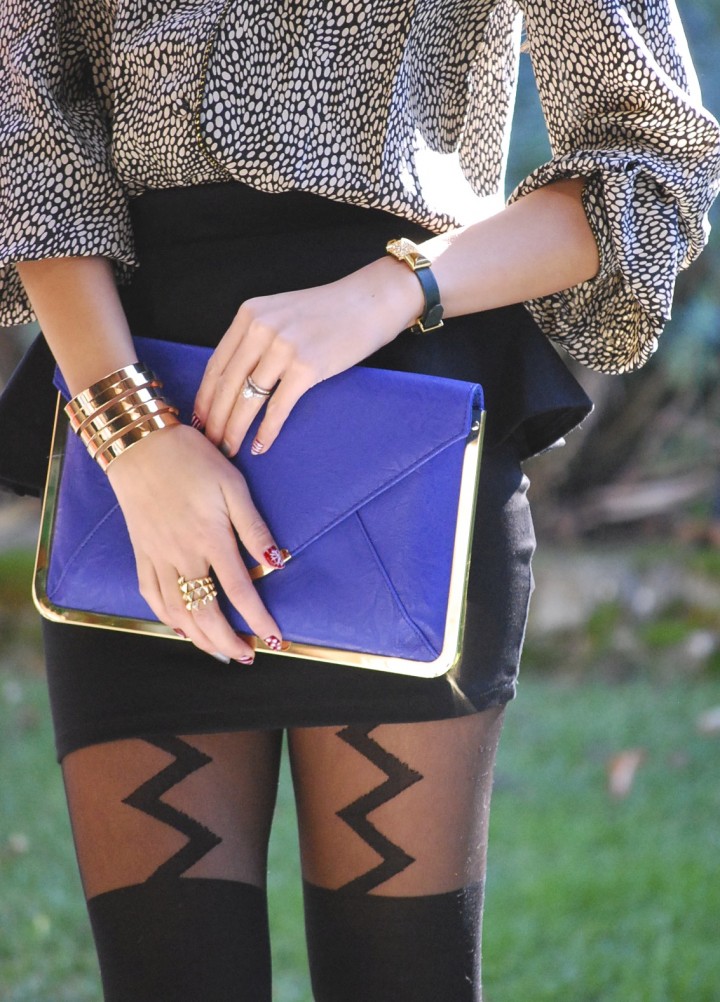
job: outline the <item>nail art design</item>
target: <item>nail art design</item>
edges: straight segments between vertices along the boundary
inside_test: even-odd
[[[231,446],[227,441],[223,440],[220,446],[220,450],[226,458],[230,458],[233,454],[233,450]]]
[[[250,450],[252,455],[258,455],[263,451],[265,447],[263,443],[256,437],[253,441],[252,445]]]
[[[274,636],[270,636],[265,638],[264,637],[264,642],[271,650],[276,651],[282,651],[282,642],[278,637]]]
[[[268,566],[274,569],[282,569],[286,566],[280,550],[276,545],[273,545],[264,552],[263,556]]]
[[[187,639],[187,636],[181,629],[177,628],[173,628],[174,633],[183,639]]]
[[[204,426],[201,420],[194,411],[191,418],[191,426],[197,430],[202,431],[204,430]]]
[[[250,656],[242,657],[237,659],[238,662],[244,665],[252,665],[254,662],[254,657]]]

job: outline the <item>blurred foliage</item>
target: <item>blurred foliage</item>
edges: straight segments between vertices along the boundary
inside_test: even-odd
[[[569,437],[567,448],[533,465],[535,511],[545,535],[572,536],[605,529],[609,523],[626,524],[640,520],[665,532],[676,520],[676,512],[685,512],[693,502],[707,513],[720,492],[710,468],[720,472],[720,288],[720,205],[716,203],[709,217],[715,228],[702,256],[678,278],[673,315],[662,336],[660,350],[641,371],[615,377],[602,376],[568,363],[597,406],[582,434]],[[717,58],[720,35],[720,4],[713,0],[677,0],[707,108],[718,117],[720,113],[720,63]],[[548,160],[550,153],[528,55],[521,60],[521,72],[508,178],[508,192],[540,162]],[[655,493],[639,511],[631,490],[639,485],[658,485]],[[612,513],[608,512],[613,487],[626,489],[625,504],[616,490]]]
[[[663,349],[652,363],[661,365],[670,386],[683,387],[699,379],[719,381],[720,367],[720,285],[712,279],[720,273],[720,233],[714,231],[706,250],[690,271],[681,274],[678,285],[673,318],[663,334]],[[508,192],[539,164],[550,158],[550,150],[528,55],[522,56],[507,185]],[[716,116],[720,116],[720,66],[717,55],[720,38],[720,6],[716,0],[680,0],[679,6],[702,91],[705,106]],[[716,204],[711,213],[711,220],[720,230],[720,205]]]
[[[720,273],[720,206],[717,202],[709,215],[714,228],[707,249],[692,268],[679,277],[673,317],[663,337],[663,350],[658,355],[658,366],[662,368],[669,389],[681,394],[699,386],[708,387],[720,385],[720,287],[716,278]],[[720,64],[717,57],[720,38],[720,5],[714,0],[679,0],[679,5],[701,86],[705,105],[716,117],[720,116]]]
[[[585,541],[580,545],[544,546],[535,559],[534,568],[538,589],[533,601],[523,657],[523,670],[568,678],[626,682],[651,675],[656,684],[669,684],[681,678],[689,683],[701,678],[718,678],[720,664],[720,550],[698,550],[694,546],[672,541],[639,541],[635,538],[614,546],[605,539],[600,545]]]

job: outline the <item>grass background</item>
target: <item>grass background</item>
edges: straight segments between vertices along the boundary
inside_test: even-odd
[[[717,868],[719,837],[718,737],[698,730],[699,715],[720,703],[720,680],[712,673],[670,681],[648,669],[620,682],[526,671],[518,701],[509,708],[497,769],[492,818],[485,933],[485,978],[487,1002],[568,999],[577,1002],[712,1002],[720,997],[720,952],[717,947],[720,896]],[[27,554],[7,555],[0,559],[0,606],[3,610],[3,638],[0,656],[0,998],[7,1002],[99,1002],[101,997],[52,741],[34,617],[18,584],[27,576]],[[292,795],[285,768],[272,844],[270,879],[276,1002],[311,1002],[306,971]],[[617,753],[639,748],[644,758],[627,798],[617,800],[608,793],[608,767]]]

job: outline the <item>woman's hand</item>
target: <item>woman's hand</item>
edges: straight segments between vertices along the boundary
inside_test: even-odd
[[[252,299],[242,304],[234,320],[211,357],[196,398],[195,413],[208,438],[229,456],[236,454],[254,418],[266,399],[262,396],[242,396],[248,375],[259,388],[272,392],[252,449],[255,454],[269,449],[296,402],[311,386],[356,364],[390,341],[422,312],[423,302],[422,290],[412,272],[401,263],[388,257],[377,261],[337,282],[314,288]]]
[[[135,553],[140,591],[159,620],[190,639],[196,646],[214,656],[251,663],[255,650],[232,630],[215,600],[192,612],[187,610],[177,582],[180,575],[188,579],[206,576],[212,568],[215,578],[254,633],[275,649],[279,649],[281,635],[277,624],[264,607],[239,554],[234,529],[251,555],[262,565],[272,564],[275,542],[255,508],[242,475],[196,430],[182,425],[155,432],[114,460],[107,473],[124,514]]]

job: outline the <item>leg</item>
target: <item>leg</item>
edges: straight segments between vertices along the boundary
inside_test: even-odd
[[[189,736],[155,736],[94,745],[67,755],[62,764],[80,869],[97,947],[106,1002],[270,1002],[270,963],[265,884],[267,845],[275,800],[281,739],[281,732],[244,732]]]
[[[478,1002],[480,998],[480,937],[492,771],[504,711],[497,707],[468,717],[424,723],[296,729],[289,736],[298,811],[311,970],[316,1002],[438,1002]]]

